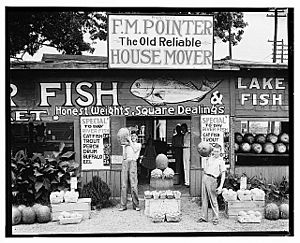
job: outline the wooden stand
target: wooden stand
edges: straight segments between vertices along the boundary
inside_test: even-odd
[[[90,218],[91,208],[91,198],[79,198],[77,202],[75,203],[67,203],[51,204],[52,220],[52,221],[56,221],[60,220],[58,218],[61,212],[65,211],[71,213],[76,213],[74,212],[81,214],[83,219],[88,219]]]
[[[150,189],[153,190],[172,190],[174,185],[174,181],[173,178],[168,179],[168,178],[163,179],[161,178],[151,178],[150,181]]]
[[[235,201],[226,201],[225,204],[225,215],[227,218],[232,217],[236,217],[240,211],[247,211],[251,210],[254,211],[258,211],[263,215],[264,215],[265,205],[265,201],[241,201],[237,200]]]
[[[158,213],[164,214],[168,213],[181,212],[181,199],[145,199],[145,212],[144,210],[145,215],[150,216],[150,218],[153,214]]]

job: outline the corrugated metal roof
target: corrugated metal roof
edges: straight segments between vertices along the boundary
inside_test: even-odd
[[[11,62],[10,65],[11,69],[108,69],[108,58],[103,56],[95,56],[73,55],[47,54],[44,54],[41,61],[34,62],[30,61],[23,61],[25,62],[15,61]],[[215,60],[213,66],[213,70],[229,70],[252,69],[288,69],[288,64],[284,63],[272,63],[252,61],[231,59],[232,60],[225,59],[220,60]]]

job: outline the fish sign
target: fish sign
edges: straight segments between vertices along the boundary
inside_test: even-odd
[[[135,80],[130,89],[131,93],[137,97],[141,98],[153,106],[157,106],[161,105],[182,103],[190,101],[199,102],[213,89],[222,81],[211,82],[203,79],[201,88],[197,88],[192,82],[184,83],[180,81],[172,79],[165,79],[161,78],[153,79],[141,78],[136,80]]]

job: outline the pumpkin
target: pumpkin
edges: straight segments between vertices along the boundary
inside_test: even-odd
[[[285,153],[287,149],[286,148],[285,144],[281,143],[276,143],[274,146],[275,152],[280,153]]]
[[[269,133],[268,135],[267,133],[266,140],[268,142],[270,142],[274,144],[277,143],[278,139],[278,138],[275,134],[271,133]]]
[[[285,204],[281,204],[279,207],[280,217],[282,219],[288,219],[289,217],[289,204],[283,203]]]
[[[49,207],[45,206],[39,206],[38,208],[37,206],[35,213],[36,211],[37,222],[42,223],[46,223],[50,221],[51,219],[51,212]]]
[[[283,143],[289,143],[289,135],[286,133],[282,133],[278,136],[278,140]]]
[[[32,224],[34,223],[36,218],[36,214],[34,210],[30,207],[25,207],[24,209],[23,207],[22,214],[22,222],[26,224]]]
[[[20,223],[21,221],[22,216],[21,212],[17,207],[13,206],[12,209],[12,225],[16,225]]]
[[[269,142],[265,143],[263,146],[263,150],[264,152],[269,154],[273,153],[275,149],[273,144]]]
[[[255,138],[254,137],[251,133],[248,133],[244,135],[244,142],[246,142],[250,144],[254,143]]]
[[[257,134],[255,137],[255,142],[260,144],[264,144],[266,142],[266,138],[264,134]]]
[[[277,220],[279,217],[279,210],[278,206],[274,203],[270,203],[266,205],[265,210],[265,218],[271,220]]]
[[[168,167],[168,159],[166,155],[164,154],[158,154],[156,157],[156,168],[164,170],[164,169]]]
[[[237,144],[241,144],[243,141],[243,137],[241,133],[236,132],[235,135],[235,141]]]
[[[253,143],[251,146],[251,148],[253,152],[258,154],[262,152],[263,148],[261,144],[257,143]]]
[[[240,146],[240,150],[243,152],[248,153],[246,152],[250,152],[251,148],[250,144],[248,143],[242,143]]]
[[[122,145],[126,145],[128,142],[128,138],[130,134],[130,132],[128,128],[123,128],[119,129],[119,130],[117,134],[117,138],[120,144]]]
[[[210,154],[212,150],[212,146],[208,143],[206,142],[200,142],[197,147],[197,150],[200,155],[204,157],[208,157]]]

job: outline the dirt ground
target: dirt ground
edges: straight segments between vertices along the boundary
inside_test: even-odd
[[[153,223],[150,218],[144,215],[144,200],[140,201],[142,211],[133,211],[131,203],[128,204],[128,210],[121,212],[118,211],[118,206],[110,208],[106,208],[99,211],[93,210],[90,219],[85,220],[78,224],[61,225],[57,222],[52,222],[44,224],[40,224],[36,223],[31,225],[17,225],[12,227],[12,235],[36,235],[79,234],[107,234],[130,233],[158,233],[187,232],[199,234],[206,232],[224,232],[228,233],[241,232],[278,232],[287,233],[288,231],[289,224],[288,220],[280,220],[272,221],[264,219],[260,224],[241,224],[235,219],[228,219],[224,217],[224,212],[220,211],[220,223],[217,225],[213,225],[212,222],[204,223],[197,223],[196,220],[198,219],[200,212],[200,208],[196,203],[195,198],[183,197],[181,202],[182,208],[182,220],[177,223],[170,223],[166,222],[160,223]]]

